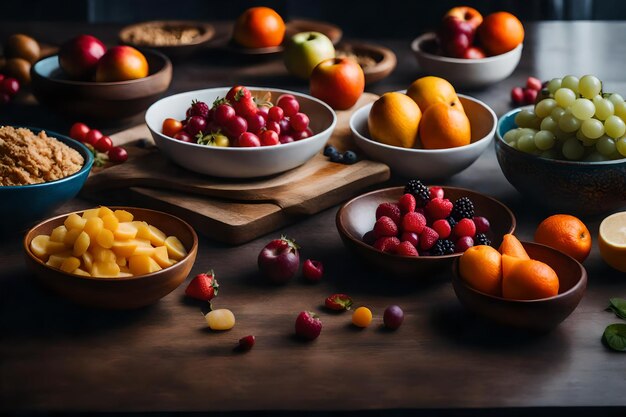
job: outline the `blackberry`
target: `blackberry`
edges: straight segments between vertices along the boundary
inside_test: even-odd
[[[474,209],[474,205],[468,197],[463,197],[455,201],[451,215],[457,222],[463,218],[467,218],[472,219],[475,213]]]
[[[454,229],[454,227],[457,223],[457,222],[453,217],[449,216],[446,220],[449,224],[451,229]]]
[[[435,244],[432,249],[432,255],[437,256],[447,255],[455,253],[455,247],[454,243],[450,240],[446,239],[439,239]]]
[[[420,181],[416,179],[414,179],[407,182],[405,186],[404,193],[408,193],[413,195],[416,199],[417,207],[424,207],[430,200],[430,192],[429,188]]]
[[[474,237],[475,245],[485,245],[490,246],[491,244],[491,242],[486,235],[487,234],[481,233],[479,233]]]

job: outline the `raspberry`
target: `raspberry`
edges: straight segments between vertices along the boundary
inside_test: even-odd
[[[400,224],[401,217],[401,213],[400,209],[397,204],[393,203],[381,203],[378,207],[376,211],[376,220],[384,216],[391,218],[396,224]]]
[[[457,221],[463,218],[467,218],[471,219],[474,215],[474,205],[468,197],[463,197],[455,201],[454,206],[452,213],[452,217]]]
[[[407,241],[411,243],[417,248],[419,243],[419,235],[413,232],[403,232],[400,237],[401,242]]]
[[[375,234],[373,230],[370,230],[363,235],[362,240],[365,243],[369,245],[373,245],[376,240]]]
[[[436,256],[449,255],[455,253],[455,246],[453,242],[449,240],[445,239],[441,239],[437,241],[432,249],[432,255]]]
[[[375,238],[390,236],[396,236],[398,233],[398,227],[394,221],[390,218],[386,216],[381,216],[376,222],[373,229]]]
[[[491,242],[486,235],[487,234],[481,233],[477,233],[475,237],[475,244],[478,245],[485,245],[490,246],[491,244]]]
[[[399,238],[395,237],[383,237],[377,240],[373,245],[374,248],[387,253],[395,253],[396,249],[400,243]]]
[[[426,203],[430,200],[430,190],[420,181],[415,179],[407,182],[404,191],[406,193],[410,193],[415,197],[417,206],[420,207],[424,207]]]
[[[443,219],[440,219],[433,222],[432,227],[439,235],[440,239],[447,239],[450,235],[452,230],[447,220]]]
[[[454,235],[458,238],[463,237],[474,237],[476,233],[476,227],[472,219],[467,218],[463,218],[456,225],[453,230]]]
[[[397,204],[403,214],[411,212],[414,212],[416,207],[416,201],[413,195],[407,193],[402,196],[399,200]]]
[[[420,250],[427,250],[431,249],[439,238],[439,236],[436,231],[429,227],[425,227],[419,237]]]
[[[455,248],[457,253],[462,253],[466,251],[470,247],[474,246],[474,241],[470,236],[465,236],[458,239],[455,244]]]
[[[408,256],[419,256],[418,252],[414,245],[410,242],[408,241],[404,241],[399,244],[396,249],[396,253],[397,255]]]
[[[422,233],[423,230],[426,225],[426,218],[422,214],[414,212],[409,213],[405,214],[402,220],[402,230],[405,232],[414,232],[418,234]]]
[[[206,103],[202,102],[201,101],[193,100],[191,105],[188,109],[187,113],[187,117],[195,116],[199,116],[204,118],[208,118],[207,117],[209,113],[209,107]]]
[[[444,198],[444,191],[442,187],[436,186],[432,186],[434,187],[430,187],[430,189],[431,199],[438,198]]]
[[[425,208],[425,211],[429,218],[432,220],[444,219],[449,216],[453,208],[453,204],[447,199],[443,199],[437,197],[428,202]]]
[[[490,228],[490,224],[488,220],[484,217],[480,216],[474,216],[473,220],[476,226],[476,232],[479,233],[486,233],[488,232]]]

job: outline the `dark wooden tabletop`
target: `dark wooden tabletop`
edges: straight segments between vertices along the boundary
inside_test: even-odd
[[[590,278],[586,295],[572,315],[550,334],[538,336],[495,327],[463,311],[450,284],[450,271],[445,271],[426,285],[413,285],[368,269],[344,249],[334,225],[335,207],[244,245],[231,247],[202,238],[193,274],[215,268],[222,286],[213,306],[232,309],[238,320],[234,329],[221,333],[208,331],[198,306],[183,301],[184,284],[152,307],[120,313],[78,307],[42,290],[25,267],[19,235],[5,237],[0,244],[0,411],[66,412],[223,411],[255,411],[260,415],[277,415],[273,411],[342,412],[376,415],[384,409],[388,415],[403,415],[405,408],[426,415],[527,415],[531,413],[549,415],[626,415],[626,355],[609,352],[600,341],[605,326],[618,320],[604,310],[610,297],[626,297],[626,277],[608,268],[601,260],[596,243],[585,265]],[[531,75],[546,79],[571,73],[579,75],[593,73],[605,81],[605,90],[626,93],[625,22],[553,22],[527,24],[522,61],[513,76],[484,90],[466,92],[488,103],[499,116],[510,108],[509,91]],[[287,76],[280,60],[242,61],[209,49],[198,57],[175,63],[174,78],[169,93],[214,86],[237,84],[273,86],[306,92],[307,86]],[[301,257],[323,260],[327,272],[322,283],[308,286],[299,278],[282,287],[265,286],[257,273],[256,256],[267,241],[282,233],[297,239],[302,246]],[[489,194],[507,204],[517,216],[519,238],[530,240],[538,223],[552,213],[528,205],[502,175],[491,148],[474,165],[445,182]],[[76,33],[89,32],[113,43],[118,25],[97,26],[1,22],[0,38],[17,31],[30,32],[43,42],[56,44]],[[390,78],[367,88],[375,94],[404,88],[421,73],[409,49],[410,40],[371,40],[394,49],[399,65]],[[27,100],[0,114],[0,122],[30,125],[66,132],[70,124]],[[374,324],[363,331],[350,327],[350,314],[329,315],[320,306],[327,295],[337,292],[350,293],[358,304],[372,308]],[[301,310],[318,310],[325,325],[319,340],[304,344],[293,337],[294,319]],[[396,332],[384,332],[380,327],[385,306],[398,303],[406,312],[405,324]],[[232,350],[240,336],[256,334],[257,344],[248,354],[236,354]],[[91,206],[91,202],[75,199],[57,211],[64,212]],[[601,218],[584,218],[595,239]]]

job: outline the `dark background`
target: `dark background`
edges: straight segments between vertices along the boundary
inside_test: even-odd
[[[248,7],[259,5],[271,6],[286,19],[301,17],[329,21],[340,26],[347,37],[388,38],[411,37],[435,26],[445,11],[454,6],[467,5],[475,7],[484,15],[494,11],[505,10],[516,14],[522,21],[545,20],[621,20],[626,18],[626,2],[622,0],[458,0],[430,0],[426,1],[406,0],[279,0],[253,1],[231,0],[19,0],[2,0],[0,8],[0,21],[72,21],[128,23],[146,20],[165,19],[232,20]]]

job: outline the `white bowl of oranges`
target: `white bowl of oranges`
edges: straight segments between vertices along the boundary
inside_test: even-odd
[[[410,178],[422,178],[428,181],[441,180],[452,176],[470,166],[484,151],[493,140],[497,123],[496,115],[491,108],[479,100],[456,93],[453,86],[445,80],[437,77],[424,77],[415,81],[406,92],[394,92],[385,94],[373,104],[366,105],[354,112],[350,120],[350,127],[357,146],[371,158],[387,164],[394,175]]]

